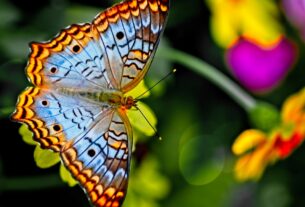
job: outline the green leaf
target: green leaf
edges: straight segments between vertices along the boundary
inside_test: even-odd
[[[65,17],[66,15],[65,24],[79,23],[90,22],[91,22],[94,17],[104,9],[102,9],[97,7],[93,7],[82,5],[72,5],[74,6],[69,6],[66,10]]]
[[[29,130],[27,125],[26,124],[22,124],[20,128],[19,129],[19,133],[22,137],[23,141],[27,143],[28,144],[32,145],[36,145],[38,144],[37,142],[33,140],[33,133]]]
[[[13,26],[15,21],[19,19],[20,15],[18,9],[13,6],[13,5],[9,3],[9,1],[2,0],[1,2],[0,0],[0,19],[1,19],[0,23],[0,27],[6,28],[9,26]]]
[[[145,98],[149,96],[150,95],[150,91],[147,91],[148,89],[143,80],[137,85],[137,86],[126,94],[126,96],[131,96],[135,98],[138,98],[136,97],[141,96],[140,98]],[[144,93],[145,92],[147,93]]]
[[[151,136],[155,134],[155,132],[153,128],[152,127],[156,128],[157,120],[157,119],[153,111],[147,105],[142,102],[138,102],[137,105],[139,109],[140,110],[130,110],[127,112],[132,126],[133,127],[147,136]],[[146,118],[146,120],[143,115],[144,114]],[[142,111],[143,114],[141,114]]]
[[[9,116],[10,113],[11,115],[12,111],[13,113],[14,107],[2,107],[4,108],[0,108],[0,118]]]
[[[19,30],[13,29],[15,30],[8,30],[1,33],[0,44],[0,48],[4,51],[6,56],[12,59],[12,61],[20,62],[20,60],[24,60],[28,55],[29,52],[28,45],[30,41],[42,39],[40,34],[34,33],[30,31],[26,31],[22,32]]]
[[[170,188],[170,184],[168,179],[158,171],[160,167],[157,159],[152,156],[148,156],[137,171],[133,181],[135,182],[135,190],[139,193],[141,192],[142,195],[148,198],[155,199],[161,199],[165,197],[168,195]],[[145,189],[145,191],[142,190]]]
[[[42,148],[38,145],[37,145],[34,152],[34,159],[36,163],[37,166],[41,168],[48,168],[56,164],[60,161],[60,158],[59,153],[56,153],[50,150],[40,149]]]
[[[159,207],[158,200],[163,199],[168,195],[170,188],[170,184],[169,179],[159,172],[160,167],[157,159],[153,156],[149,156],[143,161],[139,167],[135,168],[133,164],[131,167],[131,173],[130,177],[129,184],[128,194],[124,202],[124,206],[127,207],[139,206],[144,207]]]
[[[65,182],[71,187],[76,186],[74,185],[78,184],[78,183],[73,177],[69,171],[65,168],[63,164],[61,164],[60,167],[60,176],[64,182]]]

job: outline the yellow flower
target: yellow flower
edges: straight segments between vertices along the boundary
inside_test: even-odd
[[[276,41],[280,36],[282,34],[283,30],[276,18],[279,12],[275,1],[271,0],[266,0],[262,1],[258,0],[206,0],[212,14],[211,17],[211,31],[215,40],[221,47],[228,48],[240,35],[257,41],[262,44],[270,45],[270,43]]]
[[[303,90],[291,96],[284,102],[281,113],[281,122],[268,133],[262,131],[257,129],[250,129],[243,132],[236,139],[232,146],[232,150],[235,155],[240,156],[235,165],[235,174],[237,179],[241,181],[250,180],[258,180],[262,175],[267,166],[274,163],[279,160],[284,159],[292,153],[303,141],[305,137],[305,87]]]
[[[134,140],[141,135],[152,136],[155,132],[152,127],[156,128],[157,121],[156,117],[152,110],[145,104],[141,102],[137,102],[137,106],[139,110],[132,109],[128,111],[128,116],[130,120],[132,126],[134,130],[133,129]],[[33,140],[33,133],[29,130],[25,124],[20,127],[19,132],[21,135],[24,142],[31,145],[35,145],[34,155],[34,159],[38,167],[43,168],[48,168],[53,166],[59,162],[60,158],[59,153],[56,153],[50,150],[41,149],[38,143]],[[60,170],[60,175],[63,181],[69,183],[67,184],[71,187],[77,184],[77,183],[65,167],[61,163]],[[126,94],[127,95],[136,98],[144,92],[148,90],[146,86],[142,80],[133,90]],[[140,109],[152,126],[150,126],[143,116],[139,111]],[[149,96],[150,92],[146,92],[141,98],[145,98],[145,97]],[[135,141],[132,143],[135,144]]]

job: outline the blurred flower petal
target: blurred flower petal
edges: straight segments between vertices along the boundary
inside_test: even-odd
[[[235,155],[239,155],[251,149],[266,140],[265,136],[267,136],[262,132],[258,130],[252,129],[245,131],[238,136],[234,142],[233,147],[232,145],[232,150]]]
[[[295,149],[301,144],[305,136],[299,133],[295,133],[289,138],[291,139],[284,140],[286,139],[281,139],[281,137],[277,137],[277,138],[275,145],[275,149],[276,147],[280,158],[283,159],[289,156],[294,150]]]
[[[240,156],[235,165],[235,176],[239,181],[252,180],[258,180],[268,165],[272,164],[278,160],[287,158],[291,153],[301,145],[305,138],[305,110],[304,112],[305,104],[305,88],[299,92],[287,98],[282,107],[282,121],[268,133],[255,129],[246,130],[239,135],[233,145],[232,148],[233,153]],[[250,151],[247,151],[251,148],[254,148]],[[294,118],[296,117],[303,117],[301,118]],[[293,116],[290,115],[291,112]]]
[[[278,16],[279,12],[276,4],[274,1],[240,0],[206,0],[212,14],[211,19],[211,28],[212,34],[216,42],[222,47],[226,48],[235,40],[241,35],[245,35],[262,43],[268,43],[275,40],[281,34],[283,30],[278,21],[276,17]]]
[[[305,1],[303,0],[282,0],[282,4],[284,12],[289,21],[299,30],[303,39],[304,42],[305,40]]]
[[[305,118],[304,115],[305,97],[305,88],[298,93],[291,96],[284,102],[282,109],[282,117],[283,121],[287,122],[291,122],[291,121],[295,123]]]
[[[235,166],[236,178],[240,181],[248,180],[249,179],[254,180],[258,180],[262,175],[269,161],[272,160],[273,162],[274,158],[273,157],[272,144],[266,142],[266,144],[262,145],[256,150],[240,158],[237,162]]]
[[[266,92],[272,89],[280,83],[289,71],[296,60],[297,52],[295,45],[289,40],[283,37],[282,36],[272,47],[270,46],[267,47],[259,44],[252,40],[244,38],[240,38],[231,48],[227,50],[226,59],[228,66],[233,74],[236,78],[244,87],[253,92]]]

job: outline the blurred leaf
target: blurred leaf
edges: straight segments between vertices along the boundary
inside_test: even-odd
[[[29,30],[36,31],[37,33],[41,33],[44,34],[44,38],[39,39],[35,38],[31,39],[38,42],[40,42],[45,41],[54,37],[59,31],[67,26],[64,20],[65,20],[65,11],[67,8],[67,1],[65,0],[52,0],[49,4],[49,5],[38,10],[39,12],[35,13],[35,17],[31,19],[31,23],[28,27]]]
[[[156,116],[152,110],[145,104],[142,102],[137,102],[137,107],[138,105],[139,110],[130,110],[127,112],[132,126],[133,127],[147,136],[151,136],[155,134],[155,131],[153,130],[156,128],[157,120]],[[144,118],[143,113],[147,119],[147,120]],[[155,128],[153,129],[152,127],[153,127]]]
[[[2,157],[0,157],[0,181],[2,179],[3,173],[3,168],[4,170],[3,166]]]
[[[185,22],[191,18],[197,15],[201,12],[200,8],[202,8],[202,2],[201,0],[185,1],[183,0],[179,1],[176,0],[175,2],[171,4],[171,9],[167,25],[166,28],[176,27],[180,24]]]
[[[11,89],[11,84],[18,87],[23,88],[27,82],[25,75],[24,68],[25,63],[26,65],[26,57],[25,57],[21,59],[14,58],[10,60],[0,64],[0,81],[4,83],[4,82],[8,84],[7,85],[6,87],[10,87]],[[13,78],[6,78],[8,77],[15,77]]]
[[[130,96],[134,98],[138,98],[139,97],[140,99],[148,97],[150,95],[150,91],[147,91],[148,89],[144,81],[142,80],[135,88],[125,94],[126,96]],[[145,95],[144,93],[145,91]],[[143,96],[140,96],[141,95]]]
[[[214,181],[222,172],[224,165],[225,159],[223,150],[219,147],[215,146],[212,140],[215,140],[213,136],[209,135],[193,136],[188,136],[188,140],[182,146],[180,152],[179,160],[180,168],[182,174],[187,181],[189,183],[193,185],[204,185]],[[183,134],[182,139],[185,137]]]
[[[60,167],[60,176],[64,182],[65,182],[70,186],[68,187],[72,187],[76,185],[77,184],[79,183],[72,177],[71,173],[67,170],[63,164],[61,164]]]
[[[165,197],[169,192],[170,186],[169,180],[163,175],[159,172],[160,167],[158,161],[158,160],[151,156],[149,157],[148,157],[143,161],[141,166],[136,172],[135,180],[134,181],[136,190],[147,197],[150,197],[156,199],[161,199]],[[145,189],[145,191],[142,190]]]
[[[145,79],[148,86],[152,86],[166,76],[169,72],[173,70],[173,63],[166,58],[164,58],[160,52],[157,52],[160,50],[157,49],[155,56],[148,72],[148,74]],[[164,94],[165,90],[165,86],[170,82],[170,78],[169,78],[164,81],[162,81],[155,86],[152,91],[153,94],[158,96],[159,97]],[[169,41],[164,37],[160,40],[159,48],[164,47],[166,47],[170,45]],[[172,76],[173,80],[174,76]]]
[[[279,182],[275,183],[273,182],[272,183],[268,183],[268,184],[263,186],[259,194],[258,206],[263,207],[284,207],[291,206],[292,198],[289,192],[288,191],[287,187],[283,185],[284,184]]]
[[[23,141],[27,143],[28,144],[32,145],[36,145],[39,143],[35,141],[34,142],[33,135],[32,131],[29,130],[27,125],[26,124],[22,124],[20,128],[19,129],[19,133],[22,137]]]
[[[170,188],[170,184],[168,178],[163,175],[159,172],[160,167],[157,159],[152,156],[149,156],[144,160],[138,168],[134,168],[134,165],[132,165],[131,170],[129,185],[128,193],[125,201],[123,205],[125,207],[141,206],[142,207],[159,207],[158,200],[166,197],[168,195]]]
[[[42,149],[41,148],[39,145],[37,145],[34,152],[34,159],[36,163],[37,166],[41,168],[48,168],[56,164],[60,161],[60,157],[59,154],[54,152],[50,150]]]
[[[91,22],[97,14],[98,15],[102,10],[103,12],[103,8],[93,7],[82,5],[74,5],[69,7],[68,7],[65,13],[66,19],[65,18],[65,23],[68,25],[74,23],[82,23]]]
[[[5,51],[5,55],[12,59],[23,59],[23,60],[27,58],[29,53],[29,42],[36,40],[42,39],[39,34],[27,31],[28,32],[24,31],[22,32],[19,30],[11,30],[0,34],[0,48]]]
[[[169,207],[185,206],[196,207],[223,207],[230,206],[228,203],[228,199],[230,198],[232,190],[233,190],[236,184],[233,181],[231,174],[223,174],[215,180],[207,185],[197,186],[184,185],[176,179],[175,184],[177,186],[175,190],[171,195],[171,197],[164,202],[164,206]]]
[[[0,118],[7,117],[13,112],[14,108],[15,107],[6,107],[4,108],[0,108]]]
[[[179,172],[179,166],[178,162],[180,141],[182,135],[186,129],[198,122],[197,117],[198,113],[197,108],[195,102],[189,101],[186,97],[178,98],[178,96],[169,96],[171,97],[166,97],[161,108],[163,110],[158,113],[162,119],[163,125],[159,125],[162,130],[162,137],[165,137],[161,143],[157,143],[156,149],[160,151],[160,155],[159,156],[162,160],[163,165],[163,169],[169,174],[174,174]]]
[[[6,0],[2,0],[1,2],[0,0],[0,20],[1,18],[0,24],[0,28],[5,28],[6,30],[8,26],[9,27],[13,26],[13,22],[14,22],[20,18],[20,15],[17,9],[11,4]]]

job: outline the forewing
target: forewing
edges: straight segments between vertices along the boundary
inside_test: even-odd
[[[82,87],[83,89],[98,90],[108,88],[114,88],[119,89],[125,92],[136,86],[146,73],[152,60],[165,24],[169,7],[169,0],[127,0],[110,8],[99,14],[91,24],[87,23],[82,25],[78,25],[74,24],[63,30],[53,40],[43,43],[32,43],[30,56],[26,70],[29,79],[32,83],[40,88],[75,88]]]
[[[109,78],[106,72],[105,57],[104,52],[97,42],[95,40],[91,24],[76,25],[76,23],[61,31],[55,38],[48,42],[44,43],[32,43],[26,72],[29,79],[32,83],[40,88],[77,88],[81,87],[82,89],[99,90],[102,88],[112,88]]]
[[[65,165],[70,171],[74,177],[78,180],[86,192],[91,201],[95,206],[102,207],[116,207],[120,206],[124,199],[126,194],[128,179],[130,156],[130,149],[131,145],[129,142],[132,138],[131,127],[125,114],[111,109],[103,112],[99,121],[94,124],[83,134],[64,147],[61,153],[62,159]]]
[[[106,67],[107,73],[114,87],[126,92],[134,88],[145,75],[151,63],[165,25],[169,7],[169,0],[128,0],[110,8],[98,15],[93,22],[93,26],[97,29],[97,40],[105,52],[105,59],[109,67]]]

